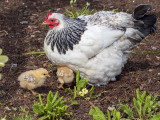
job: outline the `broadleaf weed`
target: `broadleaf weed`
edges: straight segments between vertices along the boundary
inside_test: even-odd
[[[58,96],[58,90],[55,94],[54,96],[53,94],[50,90],[49,93],[47,97],[47,101],[46,105],[44,105],[40,94],[39,93],[39,98],[40,104],[37,103],[39,102],[34,101],[33,110],[36,114],[40,116],[41,117],[37,120],[41,120],[48,119],[50,120],[54,119],[52,120],[57,119],[61,119],[66,116],[72,115],[72,113],[71,112],[67,113],[67,110],[68,106],[64,104],[68,101],[64,100],[63,99],[62,101],[63,97],[62,95],[59,99]]]

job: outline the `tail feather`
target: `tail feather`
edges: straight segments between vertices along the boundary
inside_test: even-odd
[[[135,20],[135,26],[139,28],[137,29],[145,36],[147,36],[149,34],[154,33],[157,29],[158,28],[156,24],[155,24],[157,20],[157,17],[156,16],[152,14],[150,14],[146,13],[152,9],[150,5],[138,5],[140,6],[136,7],[132,15]]]
[[[138,20],[144,16],[148,11],[151,11],[152,7],[149,5],[142,4],[138,6],[134,9],[134,11],[132,15],[134,19]]]

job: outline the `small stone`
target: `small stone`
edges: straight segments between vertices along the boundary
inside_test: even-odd
[[[3,94],[0,94],[0,98],[4,97],[3,96]]]
[[[15,69],[17,66],[17,64],[11,63],[10,71],[11,69]]]
[[[153,70],[154,69],[149,69],[149,72],[152,72]]]
[[[77,7],[77,3],[76,3],[72,6]]]
[[[62,9],[58,8],[57,7],[56,12],[58,12]]]
[[[36,37],[34,36],[36,35],[31,35],[32,38]]]
[[[157,47],[153,46],[151,46],[152,50],[157,50]]]
[[[21,21],[20,24],[28,24],[28,21]]]
[[[108,110],[111,111],[116,108],[115,107],[114,105],[113,105],[110,107],[109,105]]]
[[[10,111],[11,109],[7,106],[6,105],[5,110],[6,110]]]

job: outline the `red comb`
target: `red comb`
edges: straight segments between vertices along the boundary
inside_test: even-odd
[[[49,19],[48,18],[51,14],[52,16],[52,13],[48,13],[47,18],[46,17],[45,21]]]

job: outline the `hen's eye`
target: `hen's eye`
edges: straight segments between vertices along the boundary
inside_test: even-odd
[[[54,20],[51,20],[51,22],[54,22]]]

